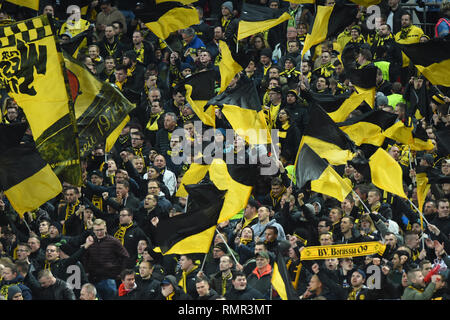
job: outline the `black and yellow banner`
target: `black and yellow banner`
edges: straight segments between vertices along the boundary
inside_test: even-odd
[[[385,250],[386,246],[380,242],[361,242],[363,243],[342,244],[338,245],[320,246],[316,246],[304,247],[301,253],[301,260],[316,260],[338,258],[356,257],[369,255],[376,254],[383,255]]]
[[[338,123],[339,128],[343,131],[354,141],[356,145],[360,146],[363,144],[369,144],[377,146],[382,146],[386,138],[384,131],[392,127],[397,122],[397,115],[383,110],[373,110],[358,116],[352,117],[346,121]]]
[[[357,5],[342,2],[342,3],[337,2],[334,6],[328,6],[318,5],[317,8],[311,32],[307,34],[301,54],[302,56],[312,47],[321,43],[331,36],[335,36],[341,32],[354,21],[356,21]]]
[[[227,190],[225,196],[225,200],[218,219],[218,223],[228,220],[245,208],[254,186],[257,175],[257,166],[248,164],[228,164],[222,159],[217,158],[212,160],[210,164],[197,164],[193,163],[182,178],[180,187],[176,194],[179,197],[184,197],[188,195],[185,186],[189,184],[196,184],[208,174],[210,179],[219,190]]]
[[[296,184],[298,188],[302,188],[307,182],[311,182],[311,190],[320,193],[328,195],[341,201],[343,201],[352,190],[351,182],[347,179],[343,179],[326,161],[318,156],[307,144],[303,144],[301,149],[299,150],[295,164],[296,174]]]
[[[153,235],[155,250],[164,254],[177,254],[204,253],[208,252],[213,238],[218,220],[225,198],[226,190],[220,190],[208,179],[202,179],[199,183],[185,186],[188,193],[188,200],[186,212],[168,219],[164,219],[160,220]]]
[[[21,6],[26,7],[34,10],[37,11],[39,10],[40,2],[40,0],[7,0],[5,1],[19,6]]]
[[[46,16],[40,16],[35,18],[0,27],[0,54],[2,58],[0,76],[0,80],[10,96],[14,99],[23,110],[30,126],[38,150],[42,157],[62,180],[74,185],[81,185],[81,174],[78,137],[73,107],[66,84],[62,55],[56,46],[55,35],[49,20]]]
[[[248,37],[257,33],[263,32],[276,26],[280,24],[285,21],[289,20],[292,17],[286,12],[284,12],[280,9],[276,10],[266,7],[259,5],[255,5],[244,2],[242,8],[242,12],[240,18],[238,30],[237,39],[240,40]]]
[[[432,184],[437,184],[450,183],[450,176],[443,175],[437,168],[431,167],[418,166],[416,169],[417,193],[418,206],[419,210],[423,211],[425,201]]]
[[[301,149],[302,145],[306,143],[316,153],[322,158],[326,159],[330,165],[340,165],[345,164],[354,157],[356,151],[354,142],[349,138],[347,134],[343,132],[325,111],[318,104],[314,107],[314,111],[310,116],[310,120],[304,132],[299,148]]]
[[[79,134],[80,148],[80,153],[81,157],[89,155],[93,148],[99,144],[105,144],[105,151],[109,152],[120,134],[123,128],[130,121],[129,112],[136,107],[124,97],[122,93],[109,83],[100,81],[85,68],[69,56],[68,54],[64,54],[64,61],[67,72],[67,76],[72,95]]]
[[[355,169],[365,177],[366,181],[373,183],[377,187],[381,189],[407,199],[403,186],[403,172],[398,162],[381,147],[374,147],[370,151],[366,148],[366,154],[360,153],[349,162]]]
[[[186,90],[185,96],[187,101],[191,106],[196,115],[205,125],[213,127],[215,126],[215,111],[213,107],[209,108],[204,108],[208,101],[215,96],[215,83],[217,79],[217,74],[215,70],[204,71],[198,72],[187,78],[179,85],[184,87]]]
[[[450,39],[448,36],[444,38],[434,38],[424,43],[406,44],[399,44],[399,45],[403,52],[411,61],[415,65],[419,72],[425,76],[433,85],[441,85],[446,87],[450,87]]]
[[[278,249],[276,259],[273,265],[271,281],[273,288],[275,289],[282,300],[299,300],[298,294],[296,292],[291,281],[289,274],[287,270],[286,263],[284,257],[281,252],[280,253]]]
[[[8,125],[0,124],[0,190],[3,190],[5,194],[12,206],[22,218],[25,212],[31,211],[36,209],[46,202],[56,197],[62,191],[62,187],[61,183],[56,175],[50,167],[42,158],[37,151],[34,146],[20,143],[27,127],[25,123]]]
[[[191,1],[156,1],[156,3],[149,3],[144,9],[135,11],[136,17],[142,21],[157,37],[164,40],[168,38],[171,33],[181,29],[187,28],[191,26],[199,23],[199,18],[197,10],[193,7],[185,6],[184,4],[193,2]]]

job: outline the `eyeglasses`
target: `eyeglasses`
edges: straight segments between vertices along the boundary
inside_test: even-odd
[[[121,214],[118,216],[123,217],[129,216],[129,214]]]

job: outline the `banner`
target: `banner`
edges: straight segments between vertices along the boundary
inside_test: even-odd
[[[62,55],[57,46],[54,32],[47,16],[40,16],[31,19],[0,27],[0,54],[2,58],[0,64],[0,82],[7,90],[9,94],[23,110],[30,126],[37,149],[42,157],[51,167],[61,180],[77,186],[81,185],[81,172],[79,152],[79,145],[73,107],[66,84]]]
[[[377,254],[381,255],[384,253],[386,246],[380,242],[374,242],[367,242],[347,244],[337,245],[304,247],[304,248],[301,252],[301,260],[316,260],[323,259],[340,258],[353,257],[364,256],[373,254]]]
[[[135,105],[128,101],[119,90],[108,83],[100,81],[85,68],[73,59],[66,53],[64,53],[64,59],[69,85],[74,103],[75,115],[79,132],[80,152],[81,157],[87,156],[97,144],[106,143],[105,150],[108,153],[114,144],[123,128],[130,119],[128,113],[135,108]]]

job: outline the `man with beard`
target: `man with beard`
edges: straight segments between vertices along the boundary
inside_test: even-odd
[[[100,51],[100,56],[105,57],[110,56],[114,57],[116,63],[118,63],[123,53],[126,49],[126,46],[121,42],[119,40],[115,33],[113,25],[107,25],[104,30],[104,36],[98,44]]]

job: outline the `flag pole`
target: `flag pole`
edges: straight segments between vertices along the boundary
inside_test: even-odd
[[[370,215],[371,212],[367,206],[365,204],[358,194],[352,189],[352,192],[355,196],[356,194],[356,196]]]
[[[419,212],[419,213],[423,220],[424,221],[428,224],[430,223],[426,220],[426,219],[421,211],[416,207],[412,201],[408,198],[409,203],[413,206],[416,211]]]
[[[231,250],[231,249],[227,243],[227,242],[220,232],[217,230],[217,226],[216,229],[216,231],[221,238],[224,242],[225,246],[227,247],[227,249],[234,260],[237,266],[238,263],[239,265],[239,263]]]

